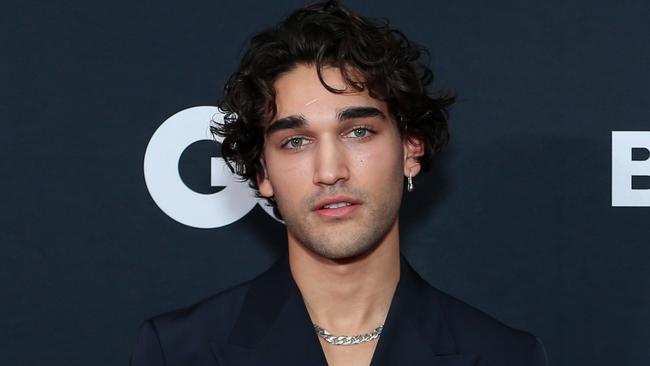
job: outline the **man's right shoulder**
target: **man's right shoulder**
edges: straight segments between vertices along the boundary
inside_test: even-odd
[[[266,301],[266,297],[273,297],[278,291],[271,289],[277,287],[279,291],[287,286],[286,280],[290,275],[287,256],[283,256],[265,271],[250,280],[229,288],[186,307],[181,308],[155,316],[146,320],[142,324],[132,352],[131,365],[135,366],[172,365],[214,366],[215,348],[222,344],[227,344],[230,336],[249,300],[251,289],[263,289],[263,297],[253,300],[256,304]],[[265,304],[259,304],[264,308]]]
[[[172,334],[177,335],[183,339],[202,337],[216,337],[228,334],[238,316],[252,280],[250,280],[224,290],[201,300],[191,305],[157,315],[148,320],[157,330],[159,334],[167,335]]]
[[[195,360],[190,364],[203,365],[197,360],[212,360],[210,343],[224,341],[229,335],[241,309],[252,280],[232,287],[188,306],[171,311],[149,318],[142,323],[137,340],[131,354],[131,365],[182,365],[189,364],[189,360]]]

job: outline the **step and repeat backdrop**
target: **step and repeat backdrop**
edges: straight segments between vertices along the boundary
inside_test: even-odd
[[[221,118],[215,106],[227,77],[234,71],[249,37],[303,5],[304,1],[66,1],[5,1],[0,12],[2,130],[0,134],[2,202],[0,212],[0,365],[126,365],[141,320],[162,312],[184,306],[258,275],[285,251],[286,236],[282,222],[224,167],[217,142],[208,135],[208,121]],[[459,97],[451,115],[451,143],[429,172],[415,178],[415,192],[405,195],[401,219],[403,253],[431,284],[489,313],[509,325],[532,332],[544,341],[552,366],[650,365],[650,24],[650,2],[622,1],[362,1],[345,2],[362,15],[390,18],[391,24],[431,51],[435,90],[453,90]]]

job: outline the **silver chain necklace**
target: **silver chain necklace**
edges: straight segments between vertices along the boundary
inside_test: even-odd
[[[316,334],[327,342],[334,345],[353,345],[358,344],[365,343],[378,338],[383,330],[383,325],[381,325],[373,331],[369,333],[359,335],[351,336],[339,336],[333,335],[325,329],[315,324],[313,324]]]

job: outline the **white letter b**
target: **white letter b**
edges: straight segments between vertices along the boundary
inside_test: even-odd
[[[633,180],[650,180],[650,131],[612,131],[612,206],[631,207],[650,207],[650,188],[646,187],[638,188],[633,187]],[[633,159],[633,150],[639,149],[645,153],[642,158]]]

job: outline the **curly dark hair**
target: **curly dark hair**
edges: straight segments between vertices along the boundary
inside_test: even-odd
[[[276,115],[274,81],[300,64],[314,65],[323,86],[333,93],[345,92],[327,85],[323,80],[321,72],[323,67],[335,67],[341,70],[342,76],[350,88],[355,91],[368,90],[370,96],[385,102],[396,123],[402,138],[417,138],[423,142],[425,153],[419,160],[423,169],[427,169],[433,156],[448,143],[448,109],[456,99],[450,95],[430,96],[426,88],[433,81],[433,72],[420,60],[429,53],[408,40],[400,31],[390,28],[386,20],[369,19],[352,13],[338,1],[326,1],[297,10],[276,26],[254,36],[237,70],[226,83],[223,97],[217,105],[224,114],[224,123],[212,123],[211,134],[224,137],[222,144],[222,156],[231,170],[249,183],[259,196],[257,176],[264,173],[261,160],[264,144],[264,130]],[[275,207],[275,202],[272,197],[268,202]]]

